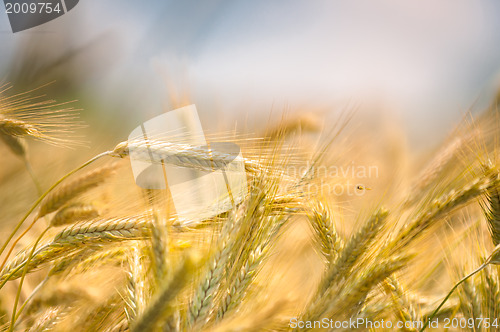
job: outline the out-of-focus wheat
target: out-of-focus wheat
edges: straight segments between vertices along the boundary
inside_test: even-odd
[[[4,316],[1,321],[11,331],[177,331],[332,330],[337,326],[317,326],[324,319],[332,323],[359,319],[408,323],[436,318],[498,318],[499,270],[492,265],[500,264],[500,207],[496,136],[500,131],[498,116],[491,109],[468,127],[454,134],[445,148],[432,157],[422,173],[391,185],[391,198],[384,195],[389,184],[380,179],[368,179],[373,190],[357,196],[323,191],[325,184],[345,185],[334,175],[317,167],[342,166],[333,163],[361,157],[349,147],[374,143],[356,135],[331,133],[338,141],[328,139],[316,145],[325,147],[312,152],[310,142],[301,140],[305,130],[308,138],[317,133],[320,125],[295,117],[263,132],[263,137],[241,143],[241,161],[245,166],[249,191],[242,201],[223,213],[189,227],[179,223],[168,191],[142,190],[129,181],[128,169],[106,165],[76,176],[77,171],[106,156],[125,158],[133,151],[136,157],[149,161],[152,154],[170,165],[205,171],[230,167],[235,155],[182,143],[156,140],[123,142],[89,160],[64,176],[38,198],[2,245],[3,266],[0,272],[0,315],[11,315],[11,324]],[[6,96],[5,86],[0,89],[0,137],[14,153],[27,160],[26,139],[32,138],[63,146],[80,123],[73,121],[73,110],[60,110],[64,104],[46,102],[30,93]],[[367,161],[382,167],[393,160],[380,160],[387,154],[375,149],[374,158]],[[34,237],[35,223],[45,216],[49,226]],[[11,241],[26,219],[32,223],[15,241]],[[407,331],[424,330],[426,326],[404,326]],[[480,266],[470,274],[465,273],[471,264]],[[15,173],[4,176],[0,169],[0,184]],[[118,172],[117,181],[105,181],[113,174]],[[369,216],[359,227],[356,223],[362,216]],[[453,273],[447,273],[448,266],[454,266]],[[10,243],[10,252],[3,253]]]

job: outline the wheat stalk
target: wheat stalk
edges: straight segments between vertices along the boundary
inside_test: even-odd
[[[25,141],[21,138],[16,136],[10,135],[0,130],[0,138],[9,148],[14,154],[22,158],[24,162],[26,170],[27,170],[35,185],[39,194],[43,193],[42,192],[40,185],[31,166],[31,164],[28,159],[28,147]]]
[[[26,154],[27,146],[25,141],[18,137],[9,135],[4,132],[0,132],[0,138],[10,149],[13,153],[23,158],[27,155]]]

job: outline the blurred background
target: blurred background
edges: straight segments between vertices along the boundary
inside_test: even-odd
[[[253,129],[284,113],[312,111],[322,114],[326,129],[339,113],[354,110],[376,128],[380,117],[393,119],[405,134],[410,145],[418,149],[430,146],[444,138],[469,110],[478,112],[491,104],[500,82],[500,2],[493,0],[471,1],[462,0],[374,1],[241,1],[175,1],[81,0],[76,8],[59,18],[36,28],[12,34],[6,13],[0,13],[0,79],[12,83],[18,92],[54,81],[43,93],[60,100],[78,100],[76,106],[83,109],[82,115],[91,128],[122,139],[139,124],[163,112],[185,104],[196,103],[205,131],[240,128]],[[100,143],[109,148],[114,142]]]

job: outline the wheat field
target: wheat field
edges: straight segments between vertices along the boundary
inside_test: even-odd
[[[500,125],[497,102],[479,115],[467,115],[457,128],[425,153],[416,154],[402,146],[402,133],[396,124],[388,122],[383,132],[358,123],[354,114],[339,116],[335,122],[324,122],[310,111],[290,115],[255,132],[215,133],[214,140],[237,143],[242,149],[249,193],[229,210],[201,222],[179,222],[167,190],[140,189],[133,180],[128,152],[132,142],[112,142],[100,151],[86,148],[81,133],[98,136],[81,122],[71,104],[52,101],[36,91],[16,92],[7,84],[0,87],[0,200],[1,212],[0,322],[2,331],[254,331],[356,330],[405,331],[433,330],[498,331],[500,312],[500,207],[498,150]],[[225,156],[207,157],[182,144],[153,142],[156,149],[173,151],[169,162],[178,167],[204,169],[211,159]]]

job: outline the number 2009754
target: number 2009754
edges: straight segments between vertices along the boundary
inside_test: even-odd
[[[54,3],[37,2],[27,3],[10,3],[5,3],[6,9],[6,14],[25,14],[32,13],[30,14],[39,13],[44,13],[48,14],[55,13],[60,13],[62,10],[60,3],[52,4]]]

